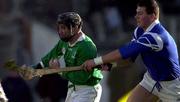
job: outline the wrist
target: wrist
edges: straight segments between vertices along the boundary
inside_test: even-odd
[[[94,58],[94,61],[95,65],[99,65],[103,64],[103,61],[101,55],[100,57]]]

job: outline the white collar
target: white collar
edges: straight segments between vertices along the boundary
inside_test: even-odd
[[[71,45],[68,41],[68,45],[71,47],[73,47],[76,43],[85,39],[85,34],[83,32],[82,35],[72,44]]]
[[[152,29],[155,25],[159,23],[159,20],[155,20],[146,30],[145,32],[149,32],[151,29],[152,31]]]

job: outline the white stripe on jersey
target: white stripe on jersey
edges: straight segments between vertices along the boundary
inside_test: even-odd
[[[40,64],[43,69],[45,67],[42,61],[41,60]]]
[[[138,27],[137,27],[134,32],[134,36],[136,40],[137,38],[137,31]]]
[[[137,41],[137,43],[139,43],[143,45],[151,48],[155,51],[159,51],[163,49],[163,42],[160,36],[156,33],[147,32],[142,35],[144,36],[139,37]],[[150,35],[152,38],[153,36],[153,38],[156,42],[158,44],[153,44],[148,38],[148,37],[144,35]],[[146,42],[142,42],[142,39],[148,41]]]

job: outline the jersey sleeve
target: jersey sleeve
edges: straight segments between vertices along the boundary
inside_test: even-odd
[[[161,38],[158,34],[149,32],[147,33],[146,33],[142,36],[140,37],[136,40],[131,41],[131,42],[126,45],[125,45],[120,48],[119,47],[119,51],[121,54],[123,59],[129,58],[140,54],[141,53],[152,50],[155,51],[159,51],[163,49],[163,42]]]

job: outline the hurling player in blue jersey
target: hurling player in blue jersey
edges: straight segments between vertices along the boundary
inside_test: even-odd
[[[174,40],[167,30],[162,26],[158,19],[159,19],[159,7],[156,1],[154,0],[142,0],[138,2],[136,12],[135,18],[137,21],[137,28],[134,30],[133,37],[132,41],[131,41],[118,49],[115,50],[105,55],[86,61],[83,65],[84,69],[88,71],[92,70],[94,66],[111,62],[118,61],[116,60],[124,61],[128,63],[134,62],[137,56],[140,55],[146,68],[147,68],[147,72],[144,75],[143,79],[132,91],[128,99],[128,102],[155,102],[160,100],[164,102],[180,102],[180,83],[179,79],[180,75],[180,70],[178,54],[177,48],[176,44]]]

